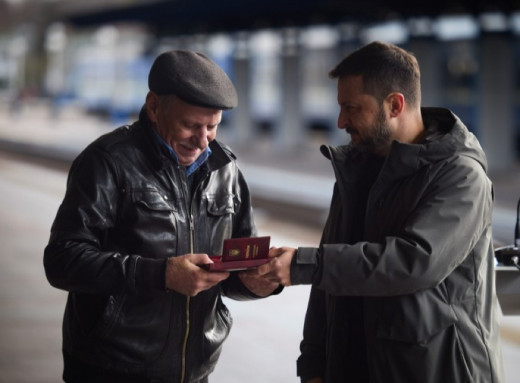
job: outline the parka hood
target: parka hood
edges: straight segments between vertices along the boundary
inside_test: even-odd
[[[454,113],[444,108],[429,108],[421,108],[424,124],[428,132],[435,132],[437,137],[428,139],[424,142],[419,144],[411,144],[394,141],[389,154],[385,160],[385,167],[396,176],[405,176],[416,171],[426,165],[437,162],[456,154],[470,157],[479,163],[486,172],[488,167],[486,157],[477,139]],[[337,164],[342,163],[348,158],[354,161],[362,161],[371,155],[360,152],[351,145],[336,146],[323,145],[319,148],[323,155]]]

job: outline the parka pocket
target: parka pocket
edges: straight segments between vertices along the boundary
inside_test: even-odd
[[[386,299],[383,305],[377,328],[377,338],[414,343],[422,343],[457,322],[457,318],[451,306],[445,302],[439,299],[431,299],[432,295],[431,292],[420,293],[408,296]]]
[[[474,382],[474,372],[479,370],[474,366],[470,367],[467,362],[471,363],[462,347],[456,325],[451,325],[435,333],[419,343],[403,341],[398,339],[379,339],[378,343],[372,348],[371,357],[374,363],[371,376],[375,381],[392,383],[411,382],[431,383],[444,382]]]
[[[422,382],[426,383],[445,382],[471,382],[471,375],[468,368],[464,350],[460,343],[457,327],[458,319],[452,307],[447,303],[433,290],[412,295],[385,299],[377,326],[375,343],[371,348],[372,359],[380,362],[379,368],[374,371],[374,381],[397,382]]]

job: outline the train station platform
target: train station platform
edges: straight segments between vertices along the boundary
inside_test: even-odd
[[[332,189],[333,175],[330,164],[319,152],[319,140],[311,142],[297,151],[282,151],[275,143],[260,139],[245,146],[235,146],[226,129],[219,130],[219,139],[230,144],[238,156],[240,165],[246,176],[253,192],[260,202],[268,202],[280,214],[296,216],[301,224],[320,225],[326,213]],[[86,114],[79,109],[72,107],[63,110],[56,116],[46,103],[39,101],[27,104],[15,112],[0,103],[0,151],[16,153],[49,163],[54,163],[66,169],[70,163],[85,146],[99,136],[115,128],[118,124],[99,117]],[[62,294],[56,303],[35,315],[34,308],[23,301],[22,297],[33,296],[36,289],[31,289],[29,285],[14,289],[16,273],[4,272],[11,278],[4,280],[3,298],[8,299],[6,307],[21,307],[11,314],[7,308],[0,322],[10,321],[10,326],[19,332],[6,338],[11,339],[18,334],[33,334],[32,339],[38,341],[40,333],[52,331],[49,336],[59,337],[56,333],[61,320]],[[513,235],[514,216],[518,197],[520,193],[520,172],[516,168],[507,173],[490,175],[495,184],[497,212],[505,216],[505,242],[511,243]],[[508,377],[507,383],[515,383],[520,373],[517,361],[520,356],[520,316],[501,316],[501,336],[503,340],[504,363]],[[16,249],[9,250],[8,239],[4,267],[8,261],[14,264],[6,270],[15,270],[20,273],[19,263],[24,260],[28,275],[44,286],[48,287],[43,278],[40,261],[29,263],[28,259],[17,257]],[[25,355],[34,355],[34,349],[44,353],[49,343],[26,344],[20,349],[31,348]],[[17,354],[8,359],[0,357],[0,369],[13,359],[15,368],[23,364],[16,358]],[[0,382],[22,382],[23,380],[3,380],[0,375]],[[27,322],[32,324],[28,331],[23,325]],[[38,260],[41,253],[31,255]],[[41,369],[49,369],[49,365],[42,365]],[[234,306],[234,312],[240,313],[239,308]],[[287,323],[287,327],[294,327],[294,323]],[[59,341],[53,338],[52,345]],[[222,369],[229,364],[222,363]],[[41,295],[36,294],[34,301]],[[236,331],[241,331],[238,324]],[[300,308],[304,310],[304,302]],[[43,383],[48,381],[38,380]]]
[[[282,151],[277,144],[264,137],[260,137],[256,140],[242,145],[235,144],[233,134],[224,126],[219,129],[217,138],[231,147],[237,156],[239,164],[247,179],[257,204],[276,204],[278,213],[285,213],[292,216],[297,215],[297,220],[308,219],[311,225],[322,225],[328,208],[333,184],[333,172],[329,161],[324,158],[319,151],[320,142],[310,143],[296,151]],[[48,161],[67,165],[93,140],[119,126],[134,121],[116,122],[97,116],[87,114],[77,107],[67,107],[56,114],[47,102],[40,100],[28,102],[15,111],[10,111],[6,105],[0,105],[0,150],[18,153]]]
[[[88,144],[101,135],[125,123],[131,123],[135,120],[114,122],[107,118],[86,113],[79,107],[71,106],[63,108],[58,112],[52,108],[50,102],[41,99],[30,100],[13,110],[9,105],[0,103],[0,149],[19,152],[38,157],[68,163]],[[259,192],[264,193],[267,188],[278,198],[286,199],[290,202],[301,196],[302,203],[327,208],[330,198],[329,187],[333,179],[333,172],[329,162],[319,153],[319,146],[326,142],[326,137],[311,137],[304,145],[292,150],[286,150],[271,139],[264,137],[259,137],[243,144],[236,144],[232,133],[225,126],[219,129],[217,138],[231,147],[237,155],[242,167],[252,170],[252,174],[245,176],[253,179],[260,178],[258,185]],[[520,161],[512,168],[490,175],[499,192],[496,201],[499,205],[515,206],[520,193]],[[328,189],[323,193],[316,193],[316,186],[324,182],[322,189]],[[291,188],[281,184],[289,185],[294,184]]]
[[[231,147],[238,157],[238,162],[248,181],[257,205],[269,205],[277,213],[320,228],[324,222],[329,205],[334,179],[333,171],[329,161],[323,157],[319,151],[319,146],[325,142],[326,137],[312,137],[296,150],[286,150],[268,137],[259,137],[244,144],[236,144],[232,133],[224,126],[219,129],[217,138]],[[81,108],[72,105],[61,109],[58,114],[45,99],[30,100],[14,110],[6,104],[0,104],[0,150],[15,152],[47,161],[51,161],[67,166],[91,141],[121,125],[134,121],[115,122],[103,117],[85,113]],[[503,214],[504,210],[515,211],[520,193],[520,162],[511,169],[490,175],[495,186],[495,203],[498,214]]]

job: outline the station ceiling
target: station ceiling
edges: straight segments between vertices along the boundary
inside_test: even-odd
[[[381,0],[156,0],[143,3],[131,3],[113,8],[108,7],[95,10],[70,11],[64,16],[64,20],[77,27],[86,27],[112,23],[136,22],[145,24],[155,29],[157,34],[175,34],[208,33],[220,31],[228,32],[266,28],[273,28],[354,21],[361,22],[375,22],[398,18],[408,18],[425,16],[432,17],[449,14],[459,14],[463,13],[476,15],[489,12],[501,12],[507,14],[520,10],[520,0],[508,1],[504,0],[490,1],[473,0],[463,1],[451,0],[423,1],[421,5],[410,6],[410,2]]]

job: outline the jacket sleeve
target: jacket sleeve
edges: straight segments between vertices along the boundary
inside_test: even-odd
[[[236,167],[235,186],[235,202],[234,200],[236,214],[233,223],[233,238],[257,236],[257,228],[254,220],[250,189],[242,173],[238,167]]]
[[[250,191],[247,183],[240,169],[236,167],[235,190],[235,209],[236,213],[233,222],[233,238],[246,237],[250,237],[258,235],[254,219]],[[235,300],[246,300],[261,299],[257,295],[248,290],[242,283],[238,277],[237,272],[233,272],[230,278],[229,278],[222,283],[222,290],[224,295]],[[282,285],[270,295],[279,294],[283,289]]]
[[[482,167],[473,160],[464,156],[458,156],[449,162],[445,163],[430,175],[431,179],[423,192],[419,203],[408,212],[403,224],[394,231],[397,234],[385,236],[379,241],[351,244],[323,244],[320,249],[319,264],[319,276],[312,278],[308,277],[300,283],[314,283],[320,288],[334,295],[388,296],[414,293],[418,291],[436,286],[448,276],[468,256],[482,234],[491,224],[492,200],[492,186]],[[292,265],[291,273],[301,273],[302,268],[308,265]],[[369,221],[380,224],[382,220],[390,221],[395,218],[387,216]],[[400,203],[405,209],[407,201],[398,201],[392,200],[387,203]]]
[[[105,239],[116,223],[118,189],[117,184],[117,171],[108,153],[90,146],[73,163],[70,170],[64,199],[59,208],[51,229],[50,240],[44,251],[44,266],[47,278],[54,287],[73,292],[112,294],[127,292],[136,292],[140,289],[164,289],[164,280],[165,260],[142,259],[139,255],[102,250]]]

